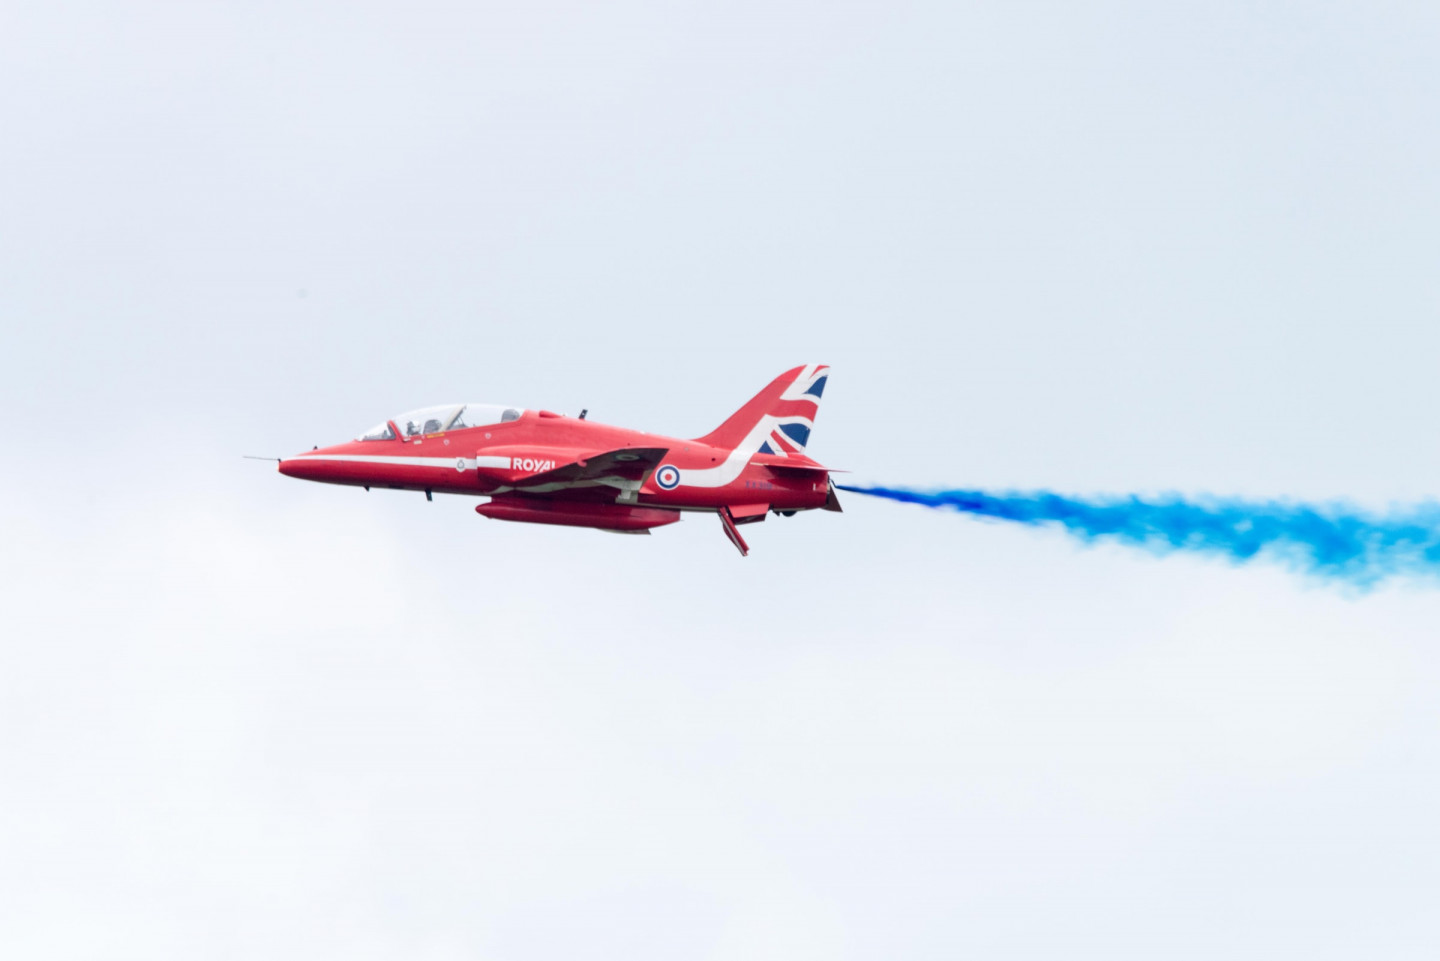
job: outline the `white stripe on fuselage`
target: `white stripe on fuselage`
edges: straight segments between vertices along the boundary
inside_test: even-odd
[[[697,469],[682,469],[679,487],[718,488],[734,482],[745,469],[762,444],[780,423],[801,423],[811,427],[814,422],[806,418],[792,416],[780,418],[768,414],[762,416],[740,444],[730,451],[725,461],[713,468]]]
[[[449,470],[457,470],[456,461],[464,461],[464,470],[473,470],[477,468],[495,468],[507,470],[511,468],[511,457],[483,456],[469,458],[438,456],[358,455],[316,455],[291,457],[287,462],[325,461],[442,468]]]

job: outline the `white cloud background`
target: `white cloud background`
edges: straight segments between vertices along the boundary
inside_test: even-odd
[[[345,437],[395,410],[453,399],[518,403],[681,435],[703,434],[782,368],[809,361],[835,365],[812,452],[868,481],[1351,498],[1376,507],[1435,491],[1440,217],[1435,48],[1440,21],[1426,5],[1087,4],[395,5],[12,5],[0,11],[0,378],[10,435],[0,487],[0,955],[33,958],[1138,958],[1432,957],[1440,882],[1437,585],[1397,585],[1357,598],[1269,569],[1139,554],[850,496],[845,514],[770,519],[740,561],[714,524],[693,518],[648,540],[485,522],[462,500],[300,485],[239,454],[285,454]]]

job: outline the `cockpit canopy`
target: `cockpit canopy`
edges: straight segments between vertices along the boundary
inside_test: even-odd
[[[357,440],[394,440],[397,428],[401,437],[407,438],[509,422],[520,418],[522,411],[516,408],[489,404],[452,404],[427,407],[403,413],[363,433]]]

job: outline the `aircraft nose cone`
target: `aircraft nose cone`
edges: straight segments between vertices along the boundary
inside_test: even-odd
[[[317,476],[316,470],[320,465],[303,456],[294,456],[294,457],[282,459],[278,465],[279,472],[287,476],[305,479],[313,479]]]
[[[344,452],[345,446],[316,448],[291,457],[282,459],[278,465],[279,472],[287,476],[317,482],[346,484],[351,483],[364,484],[363,470],[357,472],[357,465],[350,462]]]

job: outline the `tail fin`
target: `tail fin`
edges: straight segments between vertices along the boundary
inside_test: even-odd
[[[698,443],[728,449],[744,449],[747,454],[757,452],[785,456],[804,453],[828,377],[828,367],[824,365],[808,365],[788,371],[777,378],[714,431],[698,439]]]

